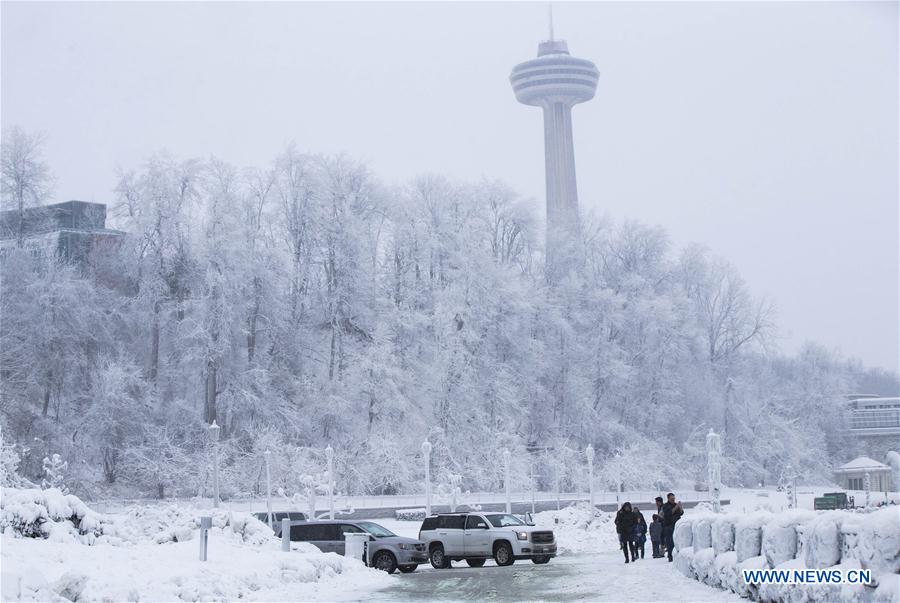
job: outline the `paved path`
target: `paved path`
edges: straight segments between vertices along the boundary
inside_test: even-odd
[[[410,574],[396,575],[393,585],[372,595],[371,601],[379,602],[402,601],[540,601],[567,602],[629,601],[660,602],[690,601],[697,602],[742,601],[735,594],[709,587],[681,575],[664,559],[647,558],[626,565],[618,551],[601,554],[557,557],[546,565],[536,565],[528,561],[518,561],[511,567],[496,567],[491,560],[483,568],[470,568],[463,562],[455,562],[449,570],[436,570],[427,565]]]

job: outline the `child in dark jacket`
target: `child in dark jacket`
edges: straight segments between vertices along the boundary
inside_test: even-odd
[[[635,519],[636,519],[633,531],[633,537],[635,545],[635,548],[641,559],[644,559],[644,548],[648,527],[644,518],[639,509],[634,508]]]
[[[653,514],[651,523],[649,527],[649,531],[652,545],[652,554],[653,558],[660,558],[662,555],[660,548],[662,537],[662,524],[658,514]]]

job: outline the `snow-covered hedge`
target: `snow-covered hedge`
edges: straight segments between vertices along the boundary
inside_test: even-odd
[[[64,538],[68,535],[79,538],[88,545],[104,534],[109,526],[109,520],[103,516],[93,512],[76,496],[64,493],[54,488],[43,490],[35,488],[27,489],[3,488],[0,504],[0,533],[11,533],[17,537],[34,538]]]
[[[676,546],[675,567],[685,575],[715,587],[730,590],[745,597],[763,601],[900,601],[900,507],[889,507],[878,511],[867,513],[844,511],[817,512],[802,510],[791,510],[776,514],[760,511],[745,515],[697,513],[678,522],[674,537]],[[742,582],[742,569],[870,569],[877,587],[857,585],[749,585]]]
[[[426,509],[422,508],[418,508],[416,509],[399,509],[395,511],[395,519],[403,521],[424,521],[426,514]]]

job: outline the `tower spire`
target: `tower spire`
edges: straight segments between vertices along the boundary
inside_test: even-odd
[[[554,31],[553,18],[552,3],[548,1],[548,12],[549,34],[549,41],[554,41]]]

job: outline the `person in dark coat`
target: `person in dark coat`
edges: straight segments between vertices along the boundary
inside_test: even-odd
[[[641,559],[645,558],[644,557],[645,544],[648,527],[644,518],[639,509],[635,507],[633,512],[635,515],[635,525],[633,531],[633,537],[635,545],[635,548]]]
[[[663,529],[663,541],[667,550],[667,557],[669,562],[673,561],[674,540],[673,539],[674,530],[676,522],[680,519],[684,512],[680,503],[675,500],[675,495],[671,492],[667,494],[667,502],[661,507],[661,518]]]
[[[633,534],[637,518],[632,509],[630,502],[625,502],[617,513],[615,519],[615,524],[621,547],[625,557],[625,563],[629,563],[629,560],[634,561],[636,557],[635,543],[633,538]]]
[[[649,532],[652,545],[652,554],[653,558],[659,558],[663,556],[660,550],[660,546],[661,544],[663,527],[658,514],[653,514],[651,523],[649,526]]]

